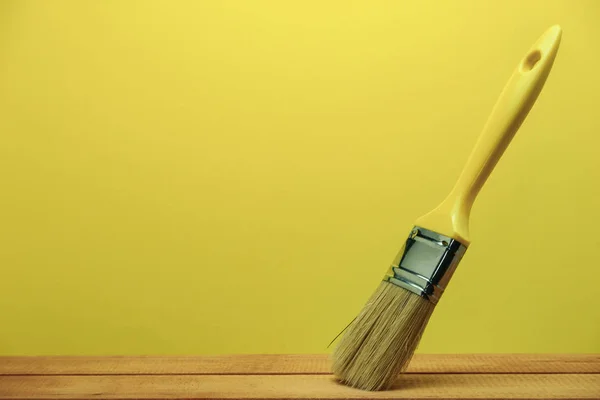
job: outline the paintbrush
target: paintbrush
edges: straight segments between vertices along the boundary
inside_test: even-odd
[[[450,193],[438,207],[416,220],[404,244],[375,292],[355,319],[346,329],[332,356],[332,370],[339,380],[347,385],[366,390],[380,390],[389,389],[410,361],[434,309],[471,242],[469,235],[469,219],[472,206],[477,195],[531,109],[544,85],[553,65],[560,43],[562,31],[559,26],[553,26],[546,31],[530,49],[519,63],[496,103],[462,172]]]

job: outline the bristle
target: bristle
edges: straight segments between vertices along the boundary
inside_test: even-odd
[[[402,371],[406,368],[412,357],[435,306],[427,300],[393,284],[383,281],[347,330],[333,354],[333,372],[344,384],[360,389],[373,391],[389,389]]]

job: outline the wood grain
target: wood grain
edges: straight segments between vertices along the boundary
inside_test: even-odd
[[[330,376],[316,375],[219,375],[97,376],[5,376],[0,378],[0,399],[163,399],[186,398],[215,399],[425,399],[600,399],[600,375],[594,374],[527,375],[509,374],[478,374],[472,375],[458,374],[413,374],[402,377],[394,390],[374,393],[355,390],[334,382]]]
[[[284,399],[451,399],[600,399],[600,355],[483,355],[416,355],[407,374],[400,376],[393,390],[375,393],[356,390],[337,383],[329,373],[328,357],[324,355],[255,355],[184,357],[0,357],[0,400],[13,399]]]
[[[120,356],[98,357],[67,357],[63,356],[37,357],[0,357],[0,375],[117,375],[126,374],[149,375],[174,374],[330,374],[328,355],[223,355],[221,356]],[[562,355],[550,354],[510,354],[432,355],[416,354],[406,373],[471,373],[507,373],[520,374],[541,373],[545,374],[556,373],[600,374],[600,354],[566,354]]]

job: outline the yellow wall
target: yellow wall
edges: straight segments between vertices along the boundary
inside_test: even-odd
[[[600,212],[600,1],[227,1],[114,1],[0,1],[0,354],[108,354],[319,353],[360,308],[379,281],[416,218],[436,205],[451,187],[503,85],[529,47],[546,28],[558,22],[564,29],[563,42],[552,73],[534,109],[479,197],[472,215],[472,245],[426,331],[419,352],[600,352],[599,240]]]

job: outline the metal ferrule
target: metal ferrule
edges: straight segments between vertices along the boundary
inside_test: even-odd
[[[384,280],[410,291],[425,298],[434,304],[438,302],[449,281],[466,250],[466,246],[454,239],[420,227],[416,226],[412,231],[403,248],[399,253]]]

